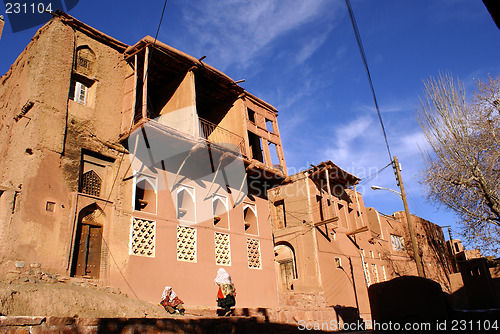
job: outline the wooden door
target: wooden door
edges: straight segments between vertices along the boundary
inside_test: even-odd
[[[99,278],[101,252],[102,236],[102,227],[88,224],[81,223],[77,232],[77,238],[75,244],[76,247],[74,257],[72,275],[75,276],[87,276],[93,278]]]

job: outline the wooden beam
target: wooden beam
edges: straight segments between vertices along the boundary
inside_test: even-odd
[[[143,83],[142,104],[142,119],[146,119],[147,117],[147,94],[148,82],[147,84],[148,79],[148,75],[149,57],[149,47],[148,45],[145,49],[144,66],[143,79]]]
[[[333,223],[338,221],[339,219],[339,217],[335,217],[328,219],[318,222],[314,223],[314,227],[322,226],[327,224],[329,223]]]
[[[363,227],[356,229],[347,233],[346,232],[346,236],[348,236],[363,232],[368,231],[368,226],[363,226]]]

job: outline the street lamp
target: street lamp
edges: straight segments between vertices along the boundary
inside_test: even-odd
[[[372,184],[371,189],[376,190],[387,190],[392,192],[396,194],[400,197],[402,197],[401,193],[389,188],[382,187],[374,185],[373,186]]]
[[[399,195],[403,202],[404,207],[410,235],[412,246],[414,254],[414,261],[415,259],[418,275],[421,277],[425,277],[418,248],[417,241],[415,235],[411,216],[409,211],[405,192],[401,175],[401,172],[397,157],[394,156],[394,159],[393,163],[398,184],[400,188],[401,192],[398,192],[391,189],[377,186],[370,187],[374,190],[378,190],[382,189],[384,190],[388,190]]]

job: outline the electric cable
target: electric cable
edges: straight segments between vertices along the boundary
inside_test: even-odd
[[[122,152],[122,154],[118,166],[115,177],[112,184],[106,201],[104,205],[102,210],[100,210],[99,214],[96,218],[100,217],[104,212],[108,204],[112,194],[118,178],[120,169],[126,152]],[[102,231],[100,231],[101,237],[112,259],[120,274],[129,288],[137,299],[139,299],[137,295],[133,289],[124,275],[110,249],[103,235]],[[167,2],[167,0],[165,0],[157,30],[154,41],[153,46],[150,53],[149,52],[148,63],[151,58],[157,39],[162,22]],[[129,128],[127,137],[129,137],[134,124],[134,117],[132,117],[131,123]],[[146,79],[142,83],[143,86],[145,82],[149,73],[149,70],[146,74]]]
[[[355,35],[358,46],[366,72],[373,98],[379,120],[381,126],[385,141],[390,160],[392,163],[392,157],[384,125],[376,96],[371,77],[367,61],[362,42],[361,38],[356,22],[352,8],[349,0],[345,0]]]

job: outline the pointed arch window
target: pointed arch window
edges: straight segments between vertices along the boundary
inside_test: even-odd
[[[244,222],[245,232],[249,234],[253,234],[258,235],[258,226],[256,210],[254,205],[250,204],[245,204],[244,209]]]
[[[177,193],[177,219],[190,222],[196,222],[195,202],[194,189],[186,187],[187,186],[182,186]]]
[[[138,174],[135,178],[135,201],[134,207],[135,211],[140,211],[149,213],[156,214],[157,206],[157,179],[154,177],[142,174]]]
[[[227,198],[223,196],[219,195],[214,195],[212,202],[212,207],[214,226],[221,228],[229,229],[229,224],[228,209]]]

